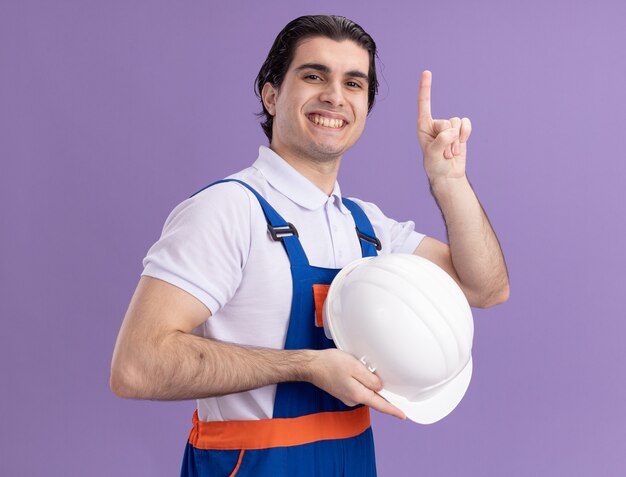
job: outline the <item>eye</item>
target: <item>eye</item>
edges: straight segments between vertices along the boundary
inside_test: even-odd
[[[320,76],[316,74],[309,74],[304,77],[307,79],[309,79],[317,81],[317,80],[321,80]]]
[[[361,89],[361,85],[358,83],[353,81],[349,81],[346,83],[348,87],[353,88]]]

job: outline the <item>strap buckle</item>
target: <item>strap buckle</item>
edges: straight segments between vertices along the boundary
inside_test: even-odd
[[[268,230],[274,241],[278,241],[283,239],[284,237],[291,236],[299,237],[298,231],[293,224],[289,223],[285,226],[281,226],[275,227],[268,223]]]
[[[356,228],[357,234],[359,238],[359,239],[372,244],[375,245],[376,250],[379,251],[382,249],[382,245],[380,241],[377,237],[371,237],[360,232],[358,228]]]

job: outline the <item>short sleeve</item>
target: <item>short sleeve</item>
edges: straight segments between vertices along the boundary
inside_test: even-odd
[[[363,201],[359,199],[349,198],[358,204],[368,217],[378,238],[381,242],[382,246],[382,253],[413,253],[425,236],[425,235],[415,231],[415,225],[413,221],[399,222],[386,216],[375,204]]]
[[[206,305],[213,315],[232,298],[242,280],[243,272],[250,250],[251,224],[251,201],[248,191],[237,183],[222,183],[208,188],[181,203],[171,212],[164,225],[160,239],[151,247],[143,261],[144,268],[142,275],[149,276],[163,280],[185,290]]]

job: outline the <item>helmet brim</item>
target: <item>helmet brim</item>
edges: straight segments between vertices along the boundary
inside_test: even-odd
[[[416,400],[412,401],[383,388],[379,393],[384,398],[389,402],[404,412],[407,417],[416,423],[425,424],[432,424],[442,419],[452,412],[460,402],[464,396],[469,386],[471,379],[473,366],[471,357],[464,369],[453,379],[441,386],[437,393],[431,397],[421,400]]]

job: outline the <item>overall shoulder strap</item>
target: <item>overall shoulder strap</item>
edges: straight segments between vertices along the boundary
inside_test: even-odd
[[[372,225],[369,219],[363,210],[353,201],[346,198],[342,198],[342,202],[350,211],[355,222],[357,235],[360,241],[363,257],[377,256],[377,251],[380,251],[382,247],[380,241],[376,236]]]
[[[281,241],[288,255],[291,264],[308,264],[308,260],[300,242],[298,236],[298,232],[294,225],[286,221],[278,213],[256,190],[246,183],[240,180],[234,179],[224,179],[210,184],[193,194],[192,197],[202,191],[214,185],[227,182],[235,182],[247,188],[257,199],[262,209],[268,225],[268,231],[274,241]]]

